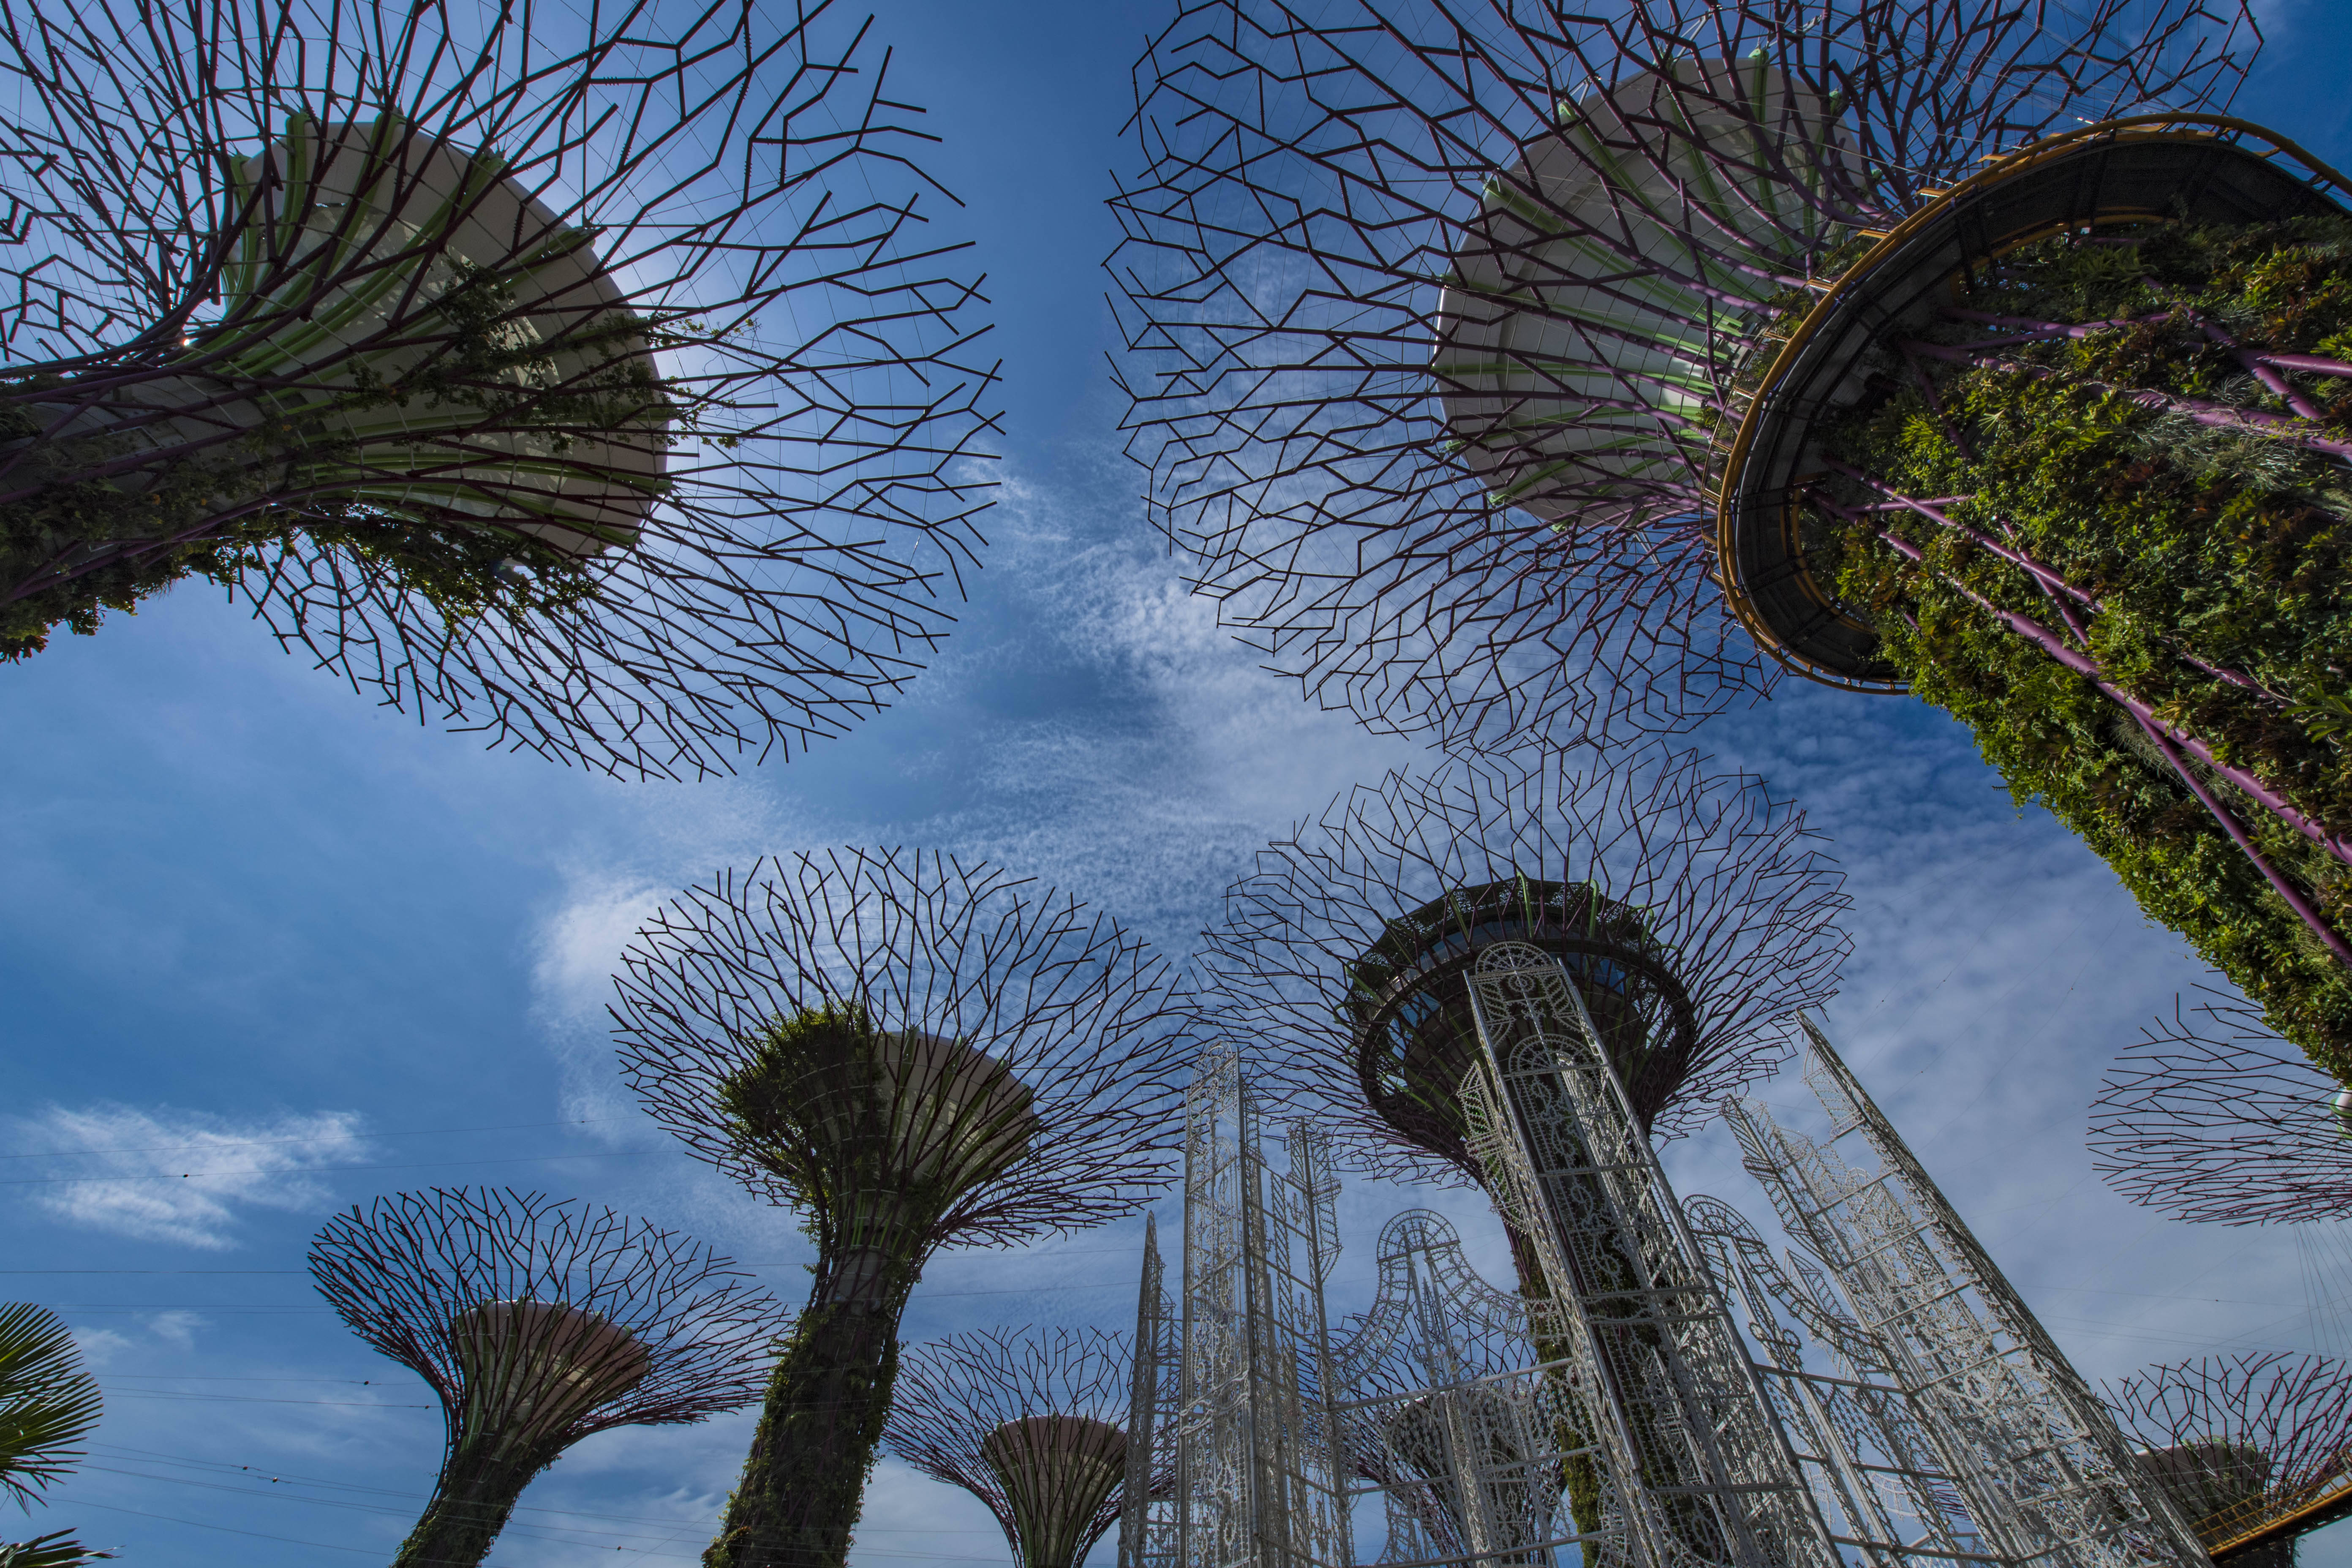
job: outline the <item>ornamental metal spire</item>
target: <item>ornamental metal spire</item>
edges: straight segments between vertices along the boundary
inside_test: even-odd
[[[768,1347],[789,1328],[789,1313],[720,1256],[638,1220],[510,1189],[439,1190],[392,1194],[332,1219],[315,1237],[308,1261],[319,1289],[356,1335],[423,1377],[441,1400],[447,1443],[433,1497],[394,1560],[403,1568],[474,1564],[487,1556],[521,1492],[537,1475],[582,1437],[622,1425],[687,1423],[755,1402],[765,1379]]]
[[[1636,0],[1596,16],[1553,5],[1202,0],[1154,41],[1137,72],[1141,173],[1118,201],[1132,443],[1160,519],[1231,625],[1327,704],[1471,749],[1682,729],[1788,668],[1848,690],[1915,691],[1963,719],[2019,796],[2042,800],[2327,1069],[2352,1082],[2352,935],[2328,911],[2352,865],[2352,798],[2335,763],[2346,702],[2327,674],[2352,569],[2318,518],[2352,518],[2352,362],[2327,300],[2352,284],[2352,187],[2278,135],[2201,112],[2229,101],[2257,39],[2241,0],[2105,0],[2080,10],[1968,3]]]
[[[80,633],[176,583],[201,578],[244,597],[283,642],[393,706],[561,761],[624,775],[696,777],[839,731],[905,684],[948,621],[939,601],[973,562],[994,368],[982,350],[980,277],[929,218],[949,197],[915,162],[930,136],[887,85],[889,53],[822,5],[635,0],[583,13],[530,1],[491,8],[373,0],[54,6],[0,0],[0,57],[16,89],[0,122],[16,259],[0,266],[0,660],[27,658],[60,626]]]
[[[1132,1361],[1129,1342],[1098,1330],[1015,1331],[1001,1329],[950,1337],[916,1348],[903,1360],[885,1436],[888,1447],[916,1469],[979,1496],[1003,1529],[1017,1568],[1075,1568],[1120,1515],[1128,1470],[1127,1435]]]
[[[714,1568],[838,1563],[846,1552],[871,1457],[891,1402],[898,1320],[928,1259],[941,1247],[1013,1243],[1119,1218],[1165,1179],[1181,1136],[1175,1111],[1188,1056],[1168,1006],[1166,965],[1111,918],[995,866],[919,851],[846,849],[776,858],[688,890],[655,915],[625,953],[614,1011],[625,1073],[658,1121],[760,1197],[801,1213],[816,1244],[815,1279],[797,1331],[777,1364],[751,1453],[708,1562]]]
[[[1843,1315],[1869,1337],[1891,1378],[1914,1398],[1980,1534],[1997,1555],[2016,1562],[2047,1561],[2104,1568],[2161,1563],[2200,1568],[2205,1554],[2171,1498],[2142,1469],[2105,1407],[2096,1399],[1810,1017],[1801,1015],[1810,1048],[1804,1076],[1833,1123],[1831,1139],[1821,1142],[1776,1122],[1760,1104],[1735,1102],[1727,1110],[1748,1170],[1764,1188],[1789,1235],[1815,1259],[1847,1303]],[[1870,1163],[1852,1163],[1839,1143],[1851,1137]]]
[[[2272,1352],[2199,1358],[2149,1369],[2104,1390],[2126,1430],[2147,1446],[2140,1458],[2170,1492],[2214,1560],[2248,1568],[2292,1568],[2300,1537],[2352,1512],[2352,1366],[2328,1357]]]
[[[2352,1090],[2346,1090],[2269,1031],[2257,1009],[2209,993],[2214,998],[2186,1009],[2177,997],[2173,1016],[2143,1027],[2142,1040],[2117,1058],[2092,1107],[2089,1142],[2103,1178],[2123,1196],[2185,1220],[2224,1224],[2294,1223],[2352,1218]]]

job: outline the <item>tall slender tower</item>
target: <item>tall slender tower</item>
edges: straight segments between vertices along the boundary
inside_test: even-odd
[[[1263,1075],[1294,1110],[1337,1128],[1344,1155],[1372,1168],[1484,1185],[1510,1231],[1522,1294],[1562,1308],[1571,1345],[1546,1346],[1547,1360],[1582,1355],[1598,1380],[1581,1389],[1593,1458],[1575,1458],[1580,1528],[1598,1531],[1602,1488],[1620,1488],[1626,1523],[1655,1552],[1726,1563],[1828,1553],[1717,1289],[1676,1214],[1650,1142],[1700,1116],[1709,1098],[1767,1068],[1782,1047],[1779,1016],[1830,993],[1845,942],[1832,922],[1844,900],[1796,813],[1748,777],[1710,778],[1693,754],[1581,772],[1567,755],[1455,763],[1424,780],[1396,776],[1338,800],[1315,826],[1261,853],[1256,871],[1233,887],[1202,958],[1204,1007],[1255,1051]]]
[[[998,868],[923,852],[850,849],[782,857],[688,890],[655,915],[625,954],[614,1012],[625,1072],[657,1121],[755,1194],[803,1215],[817,1248],[809,1301],[776,1364],[741,1479],[708,1560],[712,1568],[821,1568],[844,1562],[893,1394],[899,1320],[929,1259],[943,1247],[1007,1242],[1102,1223],[1133,1211],[1164,1177],[1182,1134],[1175,1111],[1186,1057],[1163,963],[1112,918]]]
[[[2352,563],[2340,542],[2352,513],[2352,347],[2336,301],[2352,283],[2352,188],[2283,136],[2221,116],[2259,42],[2242,0],[2099,0],[2075,6],[1778,0],[1631,0],[1618,6],[1421,0],[1195,0],[1152,44],[1138,68],[1139,170],[1118,201],[1130,429],[1158,516],[1231,625],[1328,703],[1465,748],[1675,731],[1789,670],[1848,691],[1913,692],[1962,719],[2019,798],[2041,800],[2326,1069],[2352,1083],[2352,935],[2336,892],[2352,874],[2352,787],[2336,763],[2347,707],[2336,666]]]
[[[1827,1271],[1857,1323],[1881,1346],[1895,1382],[1915,1395],[1942,1446],[1979,1531],[2000,1556],[2118,1568],[2156,1563],[2194,1568],[2205,1554],[2170,1496],[2145,1472],[2108,1412],[2076,1373],[1809,1016],[1801,1016],[1810,1049],[1804,1076],[1832,1119],[1832,1137],[1821,1142],[1775,1122],[1759,1104],[1734,1102],[1727,1110],[1750,1172],[1763,1186],[1789,1234]],[[1860,1150],[1868,1163],[1850,1161],[1847,1150]]]
[[[2333,1358],[2272,1352],[2204,1357],[2161,1366],[2120,1381],[2106,1391],[2109,1403],[2130,1433],[2146,1446],[2140,1457],[2188,1518],[2214,1561],[2246,1568],[2293,1568],[2301,1537],[2352,1513],[2352,1367]]]
[[[309,1262],[320,1289],[356,1335],[425,1379],[444,1406],[447,1441],[433,1497],[394,1560],[403,1568],[468,1568],[488,1553],[525,1487],[570,1446],[593,1433],[627,1425],[692,1422],[758,1399],[769,1345],[788,1327],[789,1316],[767,1293],[748,1288],[728,1260],[636,1220],[523,1193],[461,1190],[396,1194],[333,1218],[315,1237]]]

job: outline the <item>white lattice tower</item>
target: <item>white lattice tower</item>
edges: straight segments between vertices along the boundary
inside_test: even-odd
[[[1895,1379],[1890,1353],[1851,1317],[1815,1263],[1794,1251],[1785,1270],[1745,1216],[1720,1200],[1701,1195],[1683,1200],[1687,1221],[1738,1312],[1745,1310],[1747,1339],[1765,1353],[1756,1369],[1808,1483],[1840,1546],[1857,1548],[1873,1563],[1908,1562],[1919,1568],[1956,1561],[2013,1564],[2019,1560],[1996,1552],[1968,1512],[1954,1479],[1955,1462],[1917,1396]]]
[[[1528,943],[1499,942],[1482,951],[1467,979],[1486,1064],[1465,1078],[1464,1092],[1472,1143],[1504,1215],[1529,1238],[1551,1300],[1565,1304],[1569,1331],[1595,1375],[1592,1436],[1622,1504],[1632,1560],[1661,1568],[1733,1563],[1738,1568],[1812,1568],[1839,1561],[1728,1314],[1568,972],[1555,956]]]
[[[1327,1173],[1321,1143],[1302,1125],[1290,1132],[1287,1171],[1274,1171],[1264,1158],[1255,1107],[1234,1055],[1216,1050],[1205,1055],[1188,1092],[1181,1373],[1176,1413],[1166,1436],[1173,1458],[1172,1555],[1160,1549],[1172,1568],[1346,1568],[1350,1560],[1349,1530],[1331,1443],[1323,1281],[1338,1254],[1331,1210],[1338,1185]],[[1154,1532],[1146,1528],[1139,1548],[1150,1550]]]
[[[1800,1016],[1811,1047],[1804,1077],[1832,1120],[1832,1136],[1821,1142],[1777,1124],[1759,1102],[1733,1104],[1728,1115],[1750,1171],[1764,1187],[1792,1238],[1823,1262],[1862,1328],[1885,1350],[1895,1382],[1916,1394],[1980,1532],[1997,1555],[2063,1568],[2201,1568],[2207,1558],[2172,1502],[2141,1475],[2129,1444],[1810,1018]],[[1836,1146],[1852,1136],[1874,1169],[1858,1167]]]
[[[1370,1310],[1349,1321],[1330,1356],[1343,1465],[1355,1500],[1377,1499],[1387,1525],[1381,1563],[1475,1563],[1517,1568],[1551,1568],[1563,1547],[1581,1545],[1590,1562],[1620,1564],[1628,1561],[1622,1518],[1590,1432],[1586,1399],[1595,1384],[1593,1369],[1573,1357],[1580,1341],[1561,1333],[1556,1310],[1490,1285],[1468,1265],[1451,1224],[1434,1213],[1416,1209],[1391,1219],[1380,1237],[1378,1291]],[[1599,1483],[1599,1493],[1585,1505],[1591,1521],[1578,1520],[1569,1494],[1579,1474]]]

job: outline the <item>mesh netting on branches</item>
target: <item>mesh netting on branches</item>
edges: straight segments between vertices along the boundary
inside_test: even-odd
[[[2259,1008],[2210,993],[2213,999],[2189,1007],[2177,1001],[2172,1017],[2157,1019],[2110,1068],[2091,1110],[2089,1142],[2102,1177],[2126,1198],[2189,1221],[2233,1224],[2307,1222],[2352,1216],[2352,1128],[2339,1104],[2342,1086],[2264,1026]]]
[[[2070,11],[1981,0],[1626,0],[1606,6],[1429,0],[1196,0],[1152,41],[1136,69],[1136,171],[1115,203],[1124,237],[1114,255],[1132,456],[1149,470],[1147,502],[1233,630],[1325,705],[1460,747],[1676,731],[1774,680],[1712,582],[1714,489],[1740,373],[1768,321],[1841,267],[1858,234],[1887,228],[1992,153],[2113,114],[2225,104],[2243,72],[2256,37],[2239,0],[2102,0]]]
[[[0,0],[0,58],[14,85],[0,123],[0,657],[31,656],[58,626],[81,631],[178,581],[207,579],[250,605],[284,644],[393,707],[566,763],[628,776],[696,777],[801,747],[881,705],[919,668],[975,556],[993,384],[976,268],[931,216],[953,202],[917,163],[931,137],[887,85],[888,55],[860,25],[813,2],[470,5],[384,0],[149,1],[69,8]]]
[[[1531,940],[1570,954],[1605,1036],[1621,1012],[1633,1047],[1617,1064],[1637,1113],[1658,1137],[1675,1137],[1706,1119],[1708,1104],[1782,1060],[1788,1016],[1830,998],[1850,943],[1836,923],[1851,901],[1799,809],[1750,774],[1712,772],[1697,752],[1655,753],[1614,766],[1549,751],[1447,763],[1422,777],[1398,772],[1338,797],[1318,818],[1258,853],[1255,869],[1228,889],[1221,921],[1205,937],[1198,1005],[1208,1023],[1252,1053],[1254,1082],[1292,1109],[1332,1126],[1349,1162],[1388,1174],[1458,1182],[1475,1173],[1466,1148],[1440,1154],[1374,1110],[1360,1058],[1368,1020],[1396,1009],[1386,952],[1410,926],[1423,973],[1458,966],[1482,939]],[[1626,994],[1604,1006],[1605,988]]]

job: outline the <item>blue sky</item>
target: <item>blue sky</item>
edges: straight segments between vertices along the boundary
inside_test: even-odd
[[[1101,363],[1111,338],[1097,264],[1114,237],[1104,209],[1134,58],[1156,5],[961,3],[881,5],[902,95],[930,106],[942,174],[991,273],[1011,414],[991,549],[957,634],[898,707],[789,765],[704,785],[615,784],[418,728],[307,669],[215,594],[194,587],[0,674],[0,994],[8,997],[0,1154],[0,1295],[56,1303],[80,1334],[109,1396],[92,1461],[19,1531],[70,1526],[136,1563],[265,1567],[386,1558],[431,1484],[440,1426],[421,1383],[354,1341],[311,1293],[300,1255],[327,1212],[399,1186],[498,1182],[595,1199],[710,1241],[797,1301],[806,1249],[791,1217],[751,1202],[656,1131],[622,1091],[600,1016],[613,959],[640,914],[671,889],[767,851],[846,842],[917,844],[1003,859],[1129,918],[1179,956],[1252,847],[1416,749],[1308,709],[1219,635],[1141,524]],[[1828,1025],[2011,1276],[2092,1377],[2213,1348],[2352,1349],[2309,1282],[2343,1267],[2342,1245],[2311,1229],[2220,1230],[2169,1223],[2105,1193],[2081,1147],[2084,1107],[2108,1058],[2203,973],[2172,935],[2145,924],[2105,868],[2039,813],[2020,816],[1955,726],[1919,704],[1803,689],[1710,725],[1700,742],[1801,798],[1852,878],[1855,953]],[[535,1485],[493,1561],[523,1568],[696,1558],[749,1435],[747,1416],[592,1438]],[[942,1256],[915,1297],[908,1339],[996,1323],[1131,1323],[1139,1221],[1032,1250]],[[2271,47],[2239,107],[2342,165],[2352,161],[2342,74],[2352,19],[2315,3],[2270,12]],[[977,1504],[887,1461],[875,1474],[857,1563],[1003,1562],[1003,1540]],[[1360,1184],[1347,1195],[1340,1297],[1369,1287],[1369,1243],[1390,1213],[1430,1200],[1456,1216],[1492,1276],[1506,1269],[1483,1203]],[[1668,1152],[1677,1183],[1760,1210],[1722,1138],[1702,1134]],[[2311,1568],[2352,1560],[2352,1542],[2308,1545]]]

